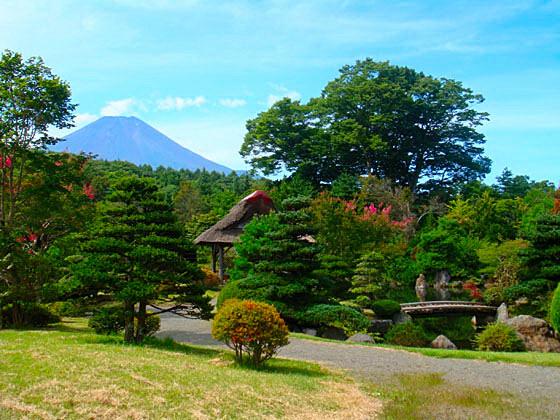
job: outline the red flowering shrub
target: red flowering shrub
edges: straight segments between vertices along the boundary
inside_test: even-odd
[[[465,290],[469,291],[471,300],[475,300],[478,301],[482,300],[483,296],[474,280],[470,279],[462,286]]]
[[[266,303],[246,300],[230,299],[223,304],[214,318],[212,325],[212,336],[216,339],[224,342],[235,351],[235,360],[242,363],[244,352],[252,364],[258,367],[276,354],[279,348],[287,344],[289,331],[285,323],[274,306]]]

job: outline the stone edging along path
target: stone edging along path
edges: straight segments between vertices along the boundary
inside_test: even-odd
[[[289,345],[281,349],[279,353],[280,357],[317,362],[355,371],[361,375],[372,379],[387,377],[396,374],[433,373],[442,372],[445,380],[462,385],[493,389],[500,392],[509,392],[537,398],[543,398],[560,401],[560,367],[528,366],[518,364],[464,359],[441,359],[404,351],[371,346],[352,345],[341,343],[323,342],[291,338]],[[161,338],[170,337],[179,342],[212,347],[226,348],[223,344],[212,339],[210,321],[188,320],[172,314],[161,314],[161,329],[156,336]]]

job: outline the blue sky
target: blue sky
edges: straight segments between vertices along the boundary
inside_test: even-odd
[[[245,123],[282,96],[305,100],[319,95],[326,83],[336,77],[340,67],[367,57],[410,67],[434,76],[456,79],[486,98],[480,109],[490,113],[490,121],[481,129],[487,136],[486,153],[493,161],[493,169],[487,181],[492,183],[506,165],[516,174],[526,174],[537,180],[560,181],[560,1],[329,1],[305,1],[117,0],[113,1],[3,0],[0,4],[0,47],[19,51],[25,56],[40,56],[55,73],[70,83],[78,107],[77,128],[103,115],[135,115],[186,147],[217,162],[236,169],[246,167],[238,152],[243,139]]]

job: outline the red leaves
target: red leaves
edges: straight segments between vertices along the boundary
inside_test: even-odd
[[[10,168],[12,164],[13,155],[9,155],[8,157],[4,158],[3,155],[0,155],[0,168],[6,167],[4,168]]]
[[[95,195],[93,193],[93,186],[91,185],[84,184],[83,187],[84,194],[90,199],[94,199],[95,197]]]

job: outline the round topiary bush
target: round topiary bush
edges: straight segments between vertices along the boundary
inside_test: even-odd
[[[87,325],[94,330],[98,334],[115,334],[123,330],[125,325],[125,317],[124,310],[120,307],[109,307],[96,310],[90,318]]]
[[[266,303],[235,299],[229,299],[222,306],[215,316],[212,325],[212,336],[216,339],[224,342],[235,351],[235,358],[237,362],[243,362],[243,354],[247,355],[250,362],[257,367],[275,355],[280,347],[288,344],[289,331],[285,323],[274,306]]]
[[[551,302],[550,313],[550,317],[551,323],[554,329],[560,334],[560,282],[555,291]]]
[[[364,295],[360,295],[355,299],[355,303],[361,308],[363,309],[370,308],[371,306],[371,300],[368,296]]]
[[[494,324],[490,324],[480,333],[475,336],[474,341],[478,350],[481,351],[497,351],[506,352],[523,351],[525,350],[525,346],[521,339],[519,338],[514,328],[502,323],[498,323]]]
[[[391,344],[409,347],[422,347],[428,345],[429,339],[426,333],[422,328],[422,327],[411,322],[403,323],[397,324],[390,329],[386,336],[387,342]]]
[[[385,318],[391,318],[395,314],[401,311],[401,307],[399,303],[392,300],[385,299],[376,301],[371,304],[371,308],[378,317]]]
[[[369,321],[367,317],[352,307],[340,305],[321,304],[312,306],[312,307],[299,316],[300,322],[304,325],[320,328],[331,327],[341,329],[348,337],[356,333],[361,333],[366,331],[369,325]]]

